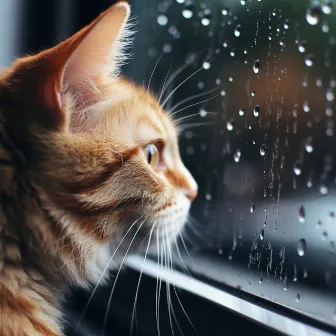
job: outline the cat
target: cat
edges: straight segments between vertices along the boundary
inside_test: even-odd
[[[106,266],[115,270],[131,243],[134,251],[145,241],[152,237],[151,247],[157,239],[166,244],[174,240],[185,224],[192,201],[197,196],[197,184],[182,162],[178,145],[178,131],[171,116],[165,112],[154,95],[119,75],[121,65],[126,58],[125,47],[131,39],[129,26],[130,6],[123,0],[113,5],[90,24],[57,46],[34,55],[18,59],[0,75],[0,314],[0,336],[38,335],[61,336],[62,330],[61,299],[70,284],[87,288],[107,278]]]

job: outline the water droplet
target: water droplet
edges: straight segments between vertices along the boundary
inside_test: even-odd
[[[257,104],[254,109],[253,112],[254,116],[257,117],[259,116],[260,112],[260,106],[261,105]]]
[[[226,95],[226,91],[225,90],[221,90],[220,94],[222,95],[220,96],[225,96]]]
[[[331,117],[333,114],[333,110],[329,107],[327,107],[325,111],[326,116],[327,116]]]
[[[235,52],[233,51],[231,51],[230,54],[231,57],[234,57],[235,56]]]
[[[260,149],[260,152],[261,156],[264,156],[266,152],[266,144],[263,144]]]
[[[184,18],[189,19],[193,16],[193,11],[189,8],[185,8],[184,10],[183,8],[182,14]]]
[[[241,0],[240,2],[242,6],[243,4],[243,7],[246,3],[246,1],[245,0]]]
[[[225,49],[228,45],[227,41],[224,41],[223,44],[223,46]]]
[[[312,141],[312,137],[310,137],[306,140],[305,149],[307,153],[312,153],[314,148],[313,149]]]
[[[250,212],[253,213],[255,209],[255,205],[251,205],[250,208]]]
[[[307,245],[305,239],[300,239],[298,242],[297,247],[297,251],[299,255],[300,256],[304,256],[306,253],[307,249]]]
[[[306,16],[307,22],[312,25],[316,25],[319,21],[319,20],[321,13],[321,8],[319,3],[317,2],[313,2],[308,10],[307,9]]]
[[[229,8],[224,8],[222,11],[222,13],[225,17],[227,15],[229,10],[227,9]]]
[[[321,238],[323,241],[327,240],[328,236],[328,235],[327,231],[323,231],[321,234]]]
[[[208,113],[205,109],[200,109],[200,113],[199,111],[201,117],[206,117]]]
[[[164,44],[163,48],[163,52],[168,53],[170,53],[172,50],[172,45],[167,43],[168,44]]]
[[[233,77],[229,77],[229,81],[232,82],[233,82]]]
[[[304,53],[306,50],[306,41],[301,41],[298,45],[298,50],[302,53]]]
[[[285,27],[283,28],[287,30],[289,28],[289,24],[288,20],[286,20],[283,26]]]
[[[234,154],[234,156],[233,154],[234,160],[235,162],[239,162],[241,157],[241,152],[238,148],[237,150]]]
[[[264,230],[263,228],[260,232],[260,240],[263,240],[264,238]]]
[[[329,216],[331,220],[335,219],[335,212],[331,211],[330,213],[329,211]]]
[[[328,0],[325,0],[323,4],[322,5],[322,10],[325,14],[329,15],[327,14],[331,14],[332,10],[332,1]]]
[[[328,193],[328,189],[323,183],[320,187],[320,193],[323,195],[327,195]]]
[[[202,25],[204,26],[208,26],[210,23],[210,19],[207,17],[203,17],[201,20]]]
[[[330,30],[329,25],[327,23],[323,23],[322,26],[322,30],[324,33],[328,33]]]
[[[252,95],[254,98],[255,94],[255,92],[254,89],[251,93],[251,97]]]
[[[239,109],[239,115],[242,116],[245,114],[245,110],[243,109]]]
[[[299,302],[300,300],[300,296],[299,292],[296,296],[296,302]]]
[[[261,64],[259,59],[257,59],[254,64],[253,67],[253,69],[255,73],[259,73],[261,68]]]
[[[310,110],[309,104],[308,101],[305,101],[303,104],[303,108],[304,112],[309,112]]]
[[[178,3],[183,4],[185,1],[186,0],[176,0]]]
[[[232,131],[234,128],[234,120],[232,119],[230,120],[228,120],[226,124],[226,126],[228,131]]]
[[[329,88],[328,88],[326,92],[326,99],[331,102],[332,101],[334,100],[335,96],[333,91]]]
[[[223,254],[223,249],[219,248],[218,250],[218,254],[221,255]]]
[[[293,170],[296,176],[297,174],[297,176],[301,175],[302,170],[300,164],[301,163],[295,163],[293,167]]]
[[[208,70],[211,66],[210,62],[206,61],[204,61],[203,64],[203,68],[206,70]]]
[[[298,216],[300,222],[303,223],[305,222],[305,210],[303,206],[302,205],[299,209]]]
[[[167,25],[168,21],[168,20],[167,16],[163,15],[160,15],[157,17],[157,21],[159,25],[163,26]]]
[[[234,31],[234,35],[237,37],[239,37],[241,34],[241,25],[237,25]]]
[[[306,56],[305,60],[305,64],[309,67],[311,67],[313,64],[313,55],[310,54]]]
[[[260,276],[259,283],[261,284],[263,280],[262,276],[261,278]]]

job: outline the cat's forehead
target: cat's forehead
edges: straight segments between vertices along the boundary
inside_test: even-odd
[[[169,115],[160,105],[157,99],[147,90],[122,79],[116,83],[112,89],[116,99],[114,103],[111,107],[111,111],[110,115],[114,115],[113,119],[118,113],[118,118],[126,120],[126,122],[135,134],[134,134],[139,142],[149,142],[156,139],[171,140],[177,138],[177,133],[172,119]]]

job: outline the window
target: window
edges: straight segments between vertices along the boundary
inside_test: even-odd
[[[153,4],[135,1],[135,14],[139,16],[139,31],[135,44],[135,61],[129,65],[129,73],[139,82],[148,81],[153,69],[151,84],[158,94],[171,65],[167,94],[172,93],[166,105],[184,125],[180,143],[183,157],[199,184],[199,195],[192,209],[193,220],[187,228],[185,236],[193,262],[186,253],[183,262],[206,282],[209,278],[307,316],[321,323],[328,329],[336,326],[335,284],[336,271],[335,266],[335,148],[334,121],[336,79],[335,74],[335,3],[331,1],[279,1],[255,0],[215,1],[163,0]]]

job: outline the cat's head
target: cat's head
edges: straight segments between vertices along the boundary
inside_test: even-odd
[[[146,90],[118,76],[119,67],[124,59],[124,47],[130,38],[127,23],[130,11],[128,4],[120,2],[103,13],[92,23],[67,40],[55,47],[37,55],[20,59],[2,76],[0,84],[0,101],[5,123],[19,152],[24,154],[26,170],[24,178],[32,188],[42,213],[57,232],[55,239],[71,244],[70,251],[86,248],[99,255],[97,246],[105,250],[107,245],[116,247],[127,232],[127,246],[138,230],[134,245],[139,245],[144,238],[153,235],[152,240],[160,239],[173,240],[181,230],[186,221],[191,202],[197,195],[197,184],[183,164],[179,153],[178,136],[173,120],[161,107],[157,99]],[[66,253],[66,248],[61,248],[62,253]]]

